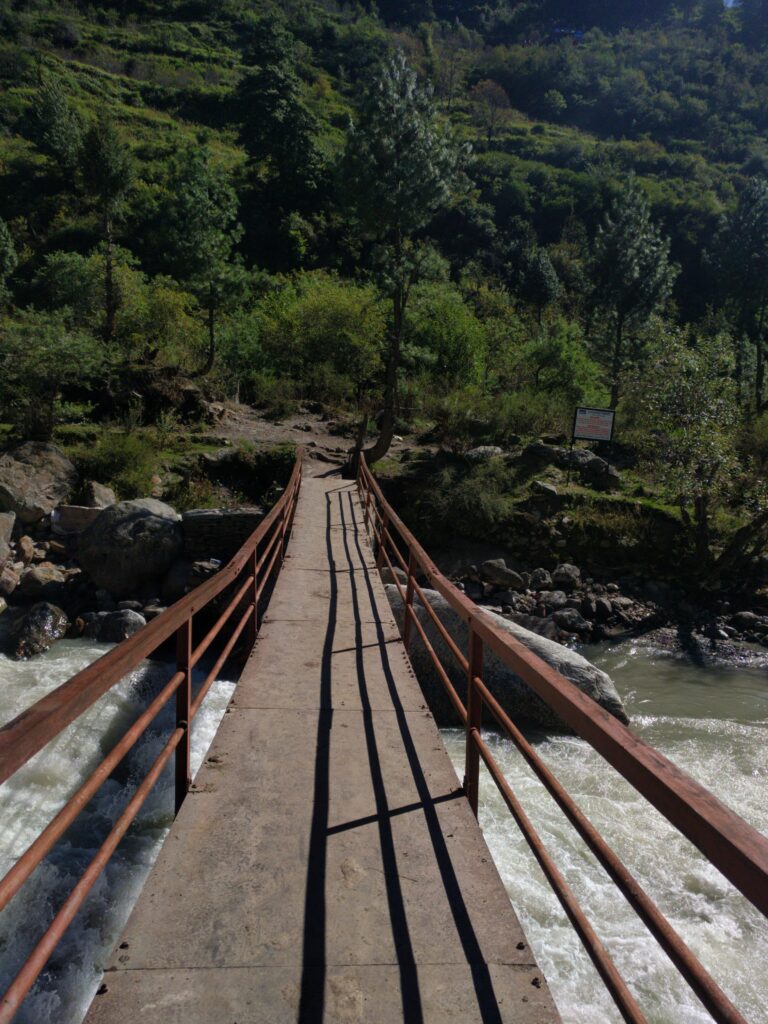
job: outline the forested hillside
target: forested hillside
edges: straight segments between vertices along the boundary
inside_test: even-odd
[[[683,554],[702,570],[760,554],[768,521],[763,480],[768,459],[768,394],[765,378],[768,278],[768,2],[756,0],[725,7],[720,0],[497,0],[383,0],[379,3],[166,0],[102,4],[0,0],[0,421],[7,436],[91,440],[98,424],[104,460],[124,458],[131,427],[152,428],[156,453],[176,421],[194,415],[179,403],[192,381],[206,399],[247,401],[279,419],[307,404],[355,423],[379,413],[372,457],[383,459],[395,429],[445,456],[418,464],[432,496],[427,504],[414,484],[414,515],[464,535],[503,533],[529,476],[511,478],[495,463],[461,459],[479,443],[508,449],[528,439],[567,432],[576,403],[610,405],[618,410],[617,444],[610,453],[623,472],[620,494],[598,515],[618,517],[618,533],[632,533],[643,510],[672,521]],[[572,493],[597,501],[593,481],[581,480]],[[407,477],[405,466],[380,466]]]

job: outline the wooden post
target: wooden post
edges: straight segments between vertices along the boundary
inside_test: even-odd
[[[468,655],[467,723],[464,789],[473,812],[477,818],[479,797],[479,770],[480,754],[474,739],[474,733],[480,731],[482,719],[482,700],[474,684],[475,677],[482,678],[483,664],[483,642],[469,625]]]
[[[249,654],[256,641],[259,625],[258,565],[259,545],[255,544],[253,551],[248,560],[246,572],[254,578],[248,593],[249,602],[253,604],[253,609],[247,627],[247,645]]]
[[[190,616],[178,629],[176,635],[177,648],[176,653],[177,671],[182,671],[185,675],[176,692],[176,728],[184,728],[184,735],[176,749],[175,756],[175,811],[177,815],[192,783],[190,758],[191,748],[191,688],[192,670],[191,666],[192,648],[192,620]]]

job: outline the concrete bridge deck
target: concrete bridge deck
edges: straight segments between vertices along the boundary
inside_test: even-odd
[[[333,478],[306,478],[303,485],[288,555],[251,657],[206,759],[161,851],[104,977],[106,990],[94,999],[86,1024],[322,1024],[557,1023],[559,1017],[416,682],[375,567],[354,486]]]

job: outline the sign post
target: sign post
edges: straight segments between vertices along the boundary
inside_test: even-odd
[[[615,410],[597,408],[577,407],[575,411],[570,447],[570,451],[566,484],[570,484],[573,448],[575,440],[605,441],[610,442],[613,437],[615,414]]]

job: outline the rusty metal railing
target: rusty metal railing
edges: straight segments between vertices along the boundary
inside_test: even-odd
[[[542,761],[483,681],[483,653],[486,647],[543,699],[575,733],[582,737],[685,836],[762,913],[768,916],[768,840],[662,755],[511,636],[497,629],[488,616],[463,594],[440,571],[393,510],[361,456],[357,478],[366,526],[375,538],[378,569],[388,567],[404,606],[403,641],[409,650],[415,628],[466,731],[464,790],[476,816],[478,812],[479,767],[482,760],[624,1019],[631,1024],[646,1024],[644,1015],[500,769],[481,733],[484,708],[514,744],[714,1020],[723,1024],[747,1024],[745,1018],[722,991],[634,877]],[[414,606],[415,597],[467,678],[467,704],[463,703],[432,644]],[[417,577],[427,580],[468,627],[467,654],[461,650],[432,607]],[[405,584],[396,577],[398,568],[406,575]]]
[[[0,911],[5,908],[165,706],[176,696],[175,726],[159,754],[86,869],[0,1000],[0,1024],[10,1023],[134,819],[167,763],[175,754],[175,808],[177,813],[191,785],[190,751],[192,723],[208,691],[243,633],[249,651],[255,641],[265,592],[280,572],[296,508],[301,482],[301,448],[289,481],[278,502],[230,562],[210,579],[163,612],[133,636],[57,688],[0,729],[0,785],[9,778],[123,678],[170,640],[176,640],[176,672],[103,760],[0,881]],[[234,628],[193,698],[192,670],[234,617]],[[228,603],[201,641],[194,643],[194,618],[221,596]]]

